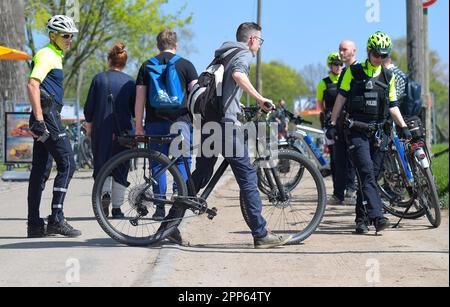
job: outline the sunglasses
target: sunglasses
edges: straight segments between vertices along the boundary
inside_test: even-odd
[[[380,58],[385,59],[388,57],[388,54],[380,54],[374,51],[372,51],[372,56],[376,58]]]
[[[61,37],[66,40],[73,39],[74,35],[72,34],[62,34]]]
[[[342,67],[344,64],[341,62],[332,62],[331,65]]]

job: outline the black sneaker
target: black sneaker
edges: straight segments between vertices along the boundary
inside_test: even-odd
[[[269,232],[268,232],[266,236],[261,238],[254,238],[254,247],[257,249],[264,249],[271,248],[284,245],[290,241],[292,237],[293,236],[286,236],[276,235]]]
[[[156,208],[155,212],[152,217],[153,220],[156,221],[160,221],[164,220],[165,216],[165,206],[163,205],[157,205]]]
[[[188,246],[189,244],[189,242],[183,240],[180,230],[177,227],[170,235],[166,237],[166,239],[175,244],[181,245],[184,246]]]
[[[111,197],[109,193],[103,193],[101,201],[103,210],[106,217],[110,216],[109,215],[109,206],[111,202]]]
[[[41,226],[27,226],[27,237],[30,238],[40,238],[45,237],[47,236],[45,224]]]
[[[372,223],[374,226],[377,233],[381,231],[382,231],[390,226],[390,224],[389,220],[385,217],[378,217],[380,218],[375,218],[372,222]]]
[[[356,224],[355,230],[356,234],[367,234],[369,231],[368,227],[366,223],[367,222],[361,221],[357,221]]]
[[[52,222],[49,216],[49,221],[47,227],[47,235],[55,235],[59,234],[65,236],[73,238],[76,237],[81,236],[81,231],[74,229],[65,219],[58,222]]]
[[[356,191],[348,189],[347,191],[346,189],[345,198],[350,199],[356,198]]]
[[[122,212],[120,208],[113,208],[112,211],[112,218],[115,219],[121,219],[125,217],[124,213]]]

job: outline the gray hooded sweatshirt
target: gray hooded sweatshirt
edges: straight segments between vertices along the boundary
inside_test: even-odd
[[[241,113],[240,102],[243,92],[243,90],[237,85],[232,76],[232,73],[237,72],[245,73],[249,77],[250,69],[250,64],[253,58],[253,56],[246,44],[239,42],[225,42],[220,48],[216,50],[215,55],[216,57],[225,53],[231,49],[241,48],[246,50],[241,51],[231,60],[224,73],[223,84],[223,97],[224,113],[225,115],[222,121],[231,120],[237,124],[239,123],[237,116],[238,113]]]

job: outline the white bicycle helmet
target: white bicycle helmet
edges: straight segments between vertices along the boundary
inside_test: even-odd
[[[64,15],[55,15],[49,19],[47,23],[47,27],[49,32],[55,32],[74,33],[78,33],[78,31],[72,18],[69,17]]]

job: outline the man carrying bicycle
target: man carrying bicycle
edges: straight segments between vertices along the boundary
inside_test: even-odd
[[[359,179],[359,190],[357,194],[356,217],[356,233],[363,234],[368,232],[368,225],[372,224],[378,233],[389,226],[389,220],[383,216],[381,198],[378,192],[376,180],[380,171],[383,158],[381,139],[383,133],[382,129],[389,113],[401,129],[401,137],[408,139],[411,135],[398,108],[395,80],[395,76],[382,66],[382,60],[388,56],[392,49],[392,42],[388,35],[382,32],[376,32],[369,37],[367,47],[368,59],[363,63],[350,66],[345,72],[333,110],[331,118],[330,126],[327,132],[327,137],[334,140],[337,134],[336,122],[343,106],[347,103],[347,108],[349,119],[346,129],[346,134],[353,162],[356,168]]]
[[[66,131],[61,122],[60,112],[63,106],[63,74],[62,65],[63,51],[70,48],[74,33],[79,33],[71,18],[63,15],[56,15],[48,20],[47,26],[50,43],[44,48],[38,51],[33,59],[32,70],[28,84],[28,94],[33,111],[30,118],[30,130],[34,138],[32,167],[30,177],[28,191],[28,223],[27,234],[29,238],[43,237],[47,235],[59,234],[70,237],[77,237],[81,235],[80,231],[73,228],[65,219],[63,212],[63,204],[69,184],[75,170],[75,164],[73,152]],[[48,219],[47,230],[44,221],[40,216],[39,209],[43,190],[51,171],[53,158],[56,162],[58,173],[54,182],[52,205],[52,212]]]

